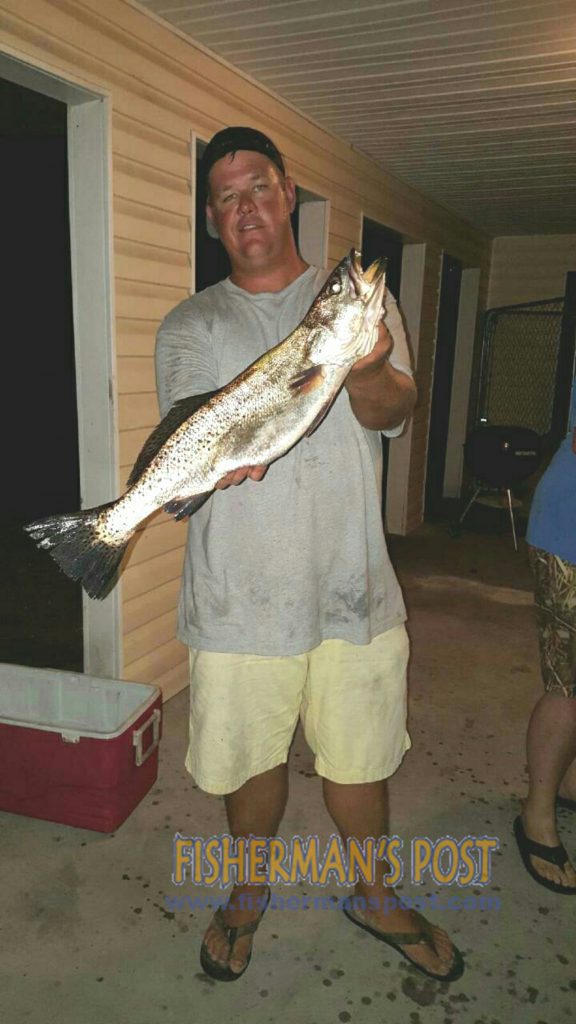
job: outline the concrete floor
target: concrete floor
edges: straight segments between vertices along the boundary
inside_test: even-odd
[[[574,1019],[576,978],[573,955],[576,900],[547,892],[531,880],[521,866],[510,828],[525,787],[524,737],[527,718],[540,689],[535,630],[525,550],[515,555],[508,534],[466,534],[459,540],[449,540],[445,526],[435,524],[390,544],[409,607],[412,644],[410,722],[413,746],[391,783],[392,833],[402,836],[406,876],[400,892],[427,905],[435,892],[440,906],[429,916],[450,931],[467,958],[464,978],[450,986],[425,979],[390,949],[351,925],[339,910],[269,909],[258,932],[252,964],[243,979],[232,986],[215,983],[200,971],[197,952],[209,910],[170,910],[170,897],[210,895],[207,890],[171,885],[173,833],[209,836],[225,831],[222,801],[196,790],[183,767],[187,725],[187,697],[183,693],[166,704],[158,783],[116,834],[111,836],[0,813],[1,912],[0,916],[2,1019],[11,1024],[96,1024],[134,1021],[140,1024],[175,1024],[194,1019],[209,1024],[235,1018],[261,1024],[287,1020],[307,1024],[401,1024],[557,1024]],[[501,848],[493,857],[493,881],[485,888],[414,886],[410,877],[410,841],[414,836],[498,836]],[[282,836],[318,834],[322,844],[332,833],[307,747],[298,733],[291,756],[291,794]],[[559,818],[565,844],[576,857],[576,816],[563,810]],[[449,896],[471,897],[466,908],[449,907]],[[345,891],[333,884],[327,890],[337,898]],[[479,906],[479,897],[492,897],[493,905]],[[300,885],[295,892],[319,893]],[[277,894],[291,895],[286,885]]]

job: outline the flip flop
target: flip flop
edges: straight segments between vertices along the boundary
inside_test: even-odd
[[[576,801],[569,798],[558,796],[556,799],[556,807],[572,811],[576,811]]]
[[[453,945],[453,959],[452,966],[446,974],[435,973],[427,969],[417,962],[404,951],[402,947],[415,944],[426,944],[437,952],[434,944],[432,926],[423,915],[414,910],[412,912],[416,917],[420,925],[420,930],[415,932],[384,932],[363,921],[345,907],[342,911],[352,922],[379,940],[392,947],[421,972],[432,979],[442,982],[449,982],[454,981],[461,977],[464,971],[464,960],[459,950]]]
[[[266,897],[266,903],[258,917],[253,921],[236,927],[226,926],[222,907],[217,907],[213,920],[224,934],[229,944],[229,958],[231,957],[233,948],[237,940],[243,936],[255,933],[269,904],[271,892],[268,887]],[[200,961],[202,968],[207,975],[216,980],[227,982],[238,980],[244,974],[248,967],[252,956],[252,948],[249,953],[244,966],[241,971],[235,972],[227,965],[223,965],[214,960],[210,955],[205,942],[202,942],[200,954]]]
[[[530,856],[535,856],[562,869],[569,860],[567,853],[562,844],[552,847],[541,844],[530,839],[525,832],[521,816],[517,816],[514,821],[513,828],[520,855],[528,874],[539,884],[551,891],[565,895],[576,895],[576,886],[567,887],[545,878],[537,872],[530,860]]]

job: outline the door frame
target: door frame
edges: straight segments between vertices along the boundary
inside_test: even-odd
[[[77,402],[81,508],[87,508],[114,499],[119,492],[116,366],[112,277],[113,259],[112,254],[110,108],[109,97],[44,66],[29,63],[28,59],[4,50],[0,55],[0,76],[17,84],[65,103],[68,109],[68,159],[71,267]],[[84,673],[118,679],[121,669],[121,586],[120,582],[103,601],[94,601],[82,590],[83,617]]]

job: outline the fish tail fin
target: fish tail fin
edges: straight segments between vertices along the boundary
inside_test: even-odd
[[[75,581],[80,581],[89,596],[98,599],[104,598],[119,567],[133,532],[131,531],[116,544],[105,540],[98,529],[100,519],[103,513],[113,506],[115,501],[86,510],[53,516],[27,524],[24,528],[39,547],[46,549],[65,574]]]

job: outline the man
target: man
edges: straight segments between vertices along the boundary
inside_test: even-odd
[[[331,411],[316,432],[271,466],[248,466],[222,479],[219,492],[191,518],[179,613],[179,638],[191,648],[190,746],[186,766],[203,790],[224,795],[230,832],[234,837],[275,836],[286,804],[288,751],[299,715],[323,785],[325,804],[344,841],[384,835],[387,831],[386,779],[396,770],[410,742],[406,730],[406,670],[408,654],[404,603],[386,551],[380,512],[381,448],[379,430],[395,437],[414,407],[416,397],[402,321],[390,294],[374,351],[354,365]],[[230,278],[181,303],[164,321],[158,334],[157,373],[162,415],[178,399],[220,387],[292,331],[305,314],[327,276],[299,256],[290,224],[297,193],[277,148],[265,135],[250,128],[232,127],[217,133],[205,149],[202,165],[208,223],[224,244],[232,266]],[[383,912],[381,876],[373,886],[359,883],[355,891],[365,898],[377,896],[378,908],[350,914],[354,921],[397,949],[431,976],[451,980],[462,973],[461,958],[446,934],[407,909]],[[254,932],[263,914],[238,896],[263,897],[265,887],[236,885],[226,910],[217,912],[205,936],[200,958],[205,971],[218,980],[237,979],[248,966]]]

